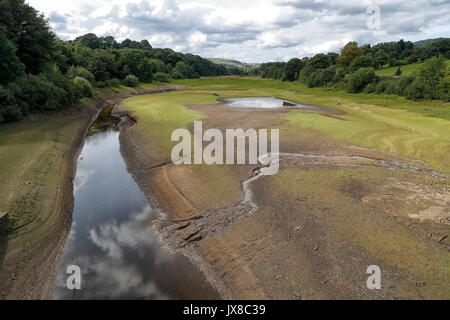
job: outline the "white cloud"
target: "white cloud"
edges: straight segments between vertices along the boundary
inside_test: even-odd
[[[208,57],[220,57],[238,59],[250,62],[260,62],[337,50],[350,40],[366,43],[404,39],[413,40],[450,35],[450,6],[448,0],[418,0],[405,3],[403,0],[339,0],[335,1],[303,0],[230,0],[226,1],[212,0],[88,0],[72,1],[28,0],[30,4],[46,14],[57,35],[65,39],[72,39],[84,33],[93,32],[103,35],[111,35],[120,40],[128,38],[138,41],[146,37],[154,47],[167,47]],[[381,30],[369,30],[366,23],[368,18],[366,10],[369,4],[379,5],[381,9]]]

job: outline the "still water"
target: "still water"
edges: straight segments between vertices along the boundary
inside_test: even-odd
[[[202,278],[201,274],[180,254],[172,254],[162,246],[152,227],[152,221],[156,219],[156,215],[138,186],[129,173],[120,151],[118,119],[110,116],[113,106],[108,106],[101,113],[90,129],[77,162],[77,170],[74,182],[74,205],[71,230],[58,268],[53,290],[53,299],[200,299],[217,298],[217,294]],[[81,290],[69,290],[66,283],[70,274],[66,273],[68,265],[78,266],[81,271]]]
[[[280,99],[272,97],[252,97],[250,98],[233,98],[223,99],[223,100],[227,106],[241,108],[251,108],[272,109],[277,109],[285,107],[303,107],[295,102]]]

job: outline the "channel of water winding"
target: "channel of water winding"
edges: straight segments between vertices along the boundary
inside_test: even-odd
[[[184,256],[172,253],[164,247],[152,226],[152,222],[157,219],[157,215],[128,171],[120,150],[119,136],[120,132],[119,123],[121,119],[110,116],[115,105],[109,105],[100,114],[89,130],[83,147],[77,161],[77,170],[74,182],[74,205],[71,230],[58,268],[53,290],[52,299],[201,299],[218,298],[217,293],[209,286],[200,273]],[[66,272],[69,265],[79,266],[81,270],[81,290],[69,290],[66,283],[69,276]]]

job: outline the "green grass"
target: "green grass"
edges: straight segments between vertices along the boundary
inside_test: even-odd
[[[401,109],[410,111],[433,117],[437,117],[450,120],[450,109],[449,104],[441,101],[412,101],[400,96],[383,94],[366,94],[362,93],[354,94],[343,91],[330,88],[307,88],[304,84],[297,82],[284,82],[276,80],[263,79],[254,77],[241,78],[229,77],[222,77],[220,78],[190,79],[174,81],[172,84],[188,86],[188,90],[219,92],[225,93],[231,91],[244,94],[257,96],[257,95],[282,97],[282,94],[287,94],[295,100],[304,104],[316,105],[339,108],[338,103],[342,104],[347,103],[368,104],[397,109]]]
[[[283,120],[287,120],[289,124],[318,131],[332,139],[351,143],[357,145],[414,157],[422,160],[446,172],[450,172],[450,107],[446,104],[438,101],[416,102],[397,96],[369,94],[351,94],[340,91],[320,88],[309,89],[301,84],[254,78],[211,78],[175,81],[177,85],[187,86],[187,91],[167,93],[153,96],[136,97],[125,100],[125,106],[145,121],[143,130],[151,141],[160,141],[158,150],[167,156],[171,148],[170,137],[172,130],[185,127],[194,120],[204,117],[200,112],[190,110],[182,105],[189,104],[207,104],[216,102],[217,97],[213,96],[212,92],[231,97],[258,96],[275,96],[300,102],[306,104],[325,106],[338,109],[348,113],[343,116],[347,121],[299,111],[292,111],[281,116]]]
[[[407,76],[411,75],[419,70],[423,63],[419,62],[420,63],[415,63],[407,65],[400,66],[401,72],[402,70],[402,75]],[[382,69],[376,70],[376,75],[381,76],[394,76],[394,75],[398,68],[399,67],[396,66],[392,67],[386,67]],[[450,67],[450,59],[446,61],[448,67]]]
[[[180,128],[186,128],[188,124],[195,120],[199,120],[205,117],[203,113],[186,108],[183,104],[201,104],[216,103],[216,98],[212,95],[208,95],[182,91],[170,92],[153,95],[146,95],[134,97],[124,100],[123,104],[124,108],[132,113],[138,120],[137,125],[144,136],[156,149],[160,156],[166,159],[170,157],[170,153],[173,146],[171,142],[171,135],[174,130]]]
[[[401,110],[382,108],[376,106],[358,105],[356,109],[343,107],[347,114],[341,117],[348,121],[297,111],[291,111],[282,118],[300,126],[321,131],[332,139],[348,142],[357,145],[389,152],[393,152],[415,157],[423,160],[435,167],[450,173],[450,121],[437,118],[426,117],[419,114]]]

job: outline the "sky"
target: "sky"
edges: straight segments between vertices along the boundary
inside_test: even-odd
[[[349,41],[357,41],[360,45],[368,43],[372,44],[403,39],[414,41],[425,39],[450,36],[450,0],[337,0],[331,1],[313,0],[126,0],[27,0],[27,2],[45,15],[59,38],[69,40],[86,33],[92,32],[100,36],[110,35],[121,41],[127,38],[137,40],[147,39],[153,47],[168,48],[185,53],[192,53],[208,58],[224,58],[256,63],[272,61],[286,61],[294,57],[311,56],[318,53],[337,52]]]

